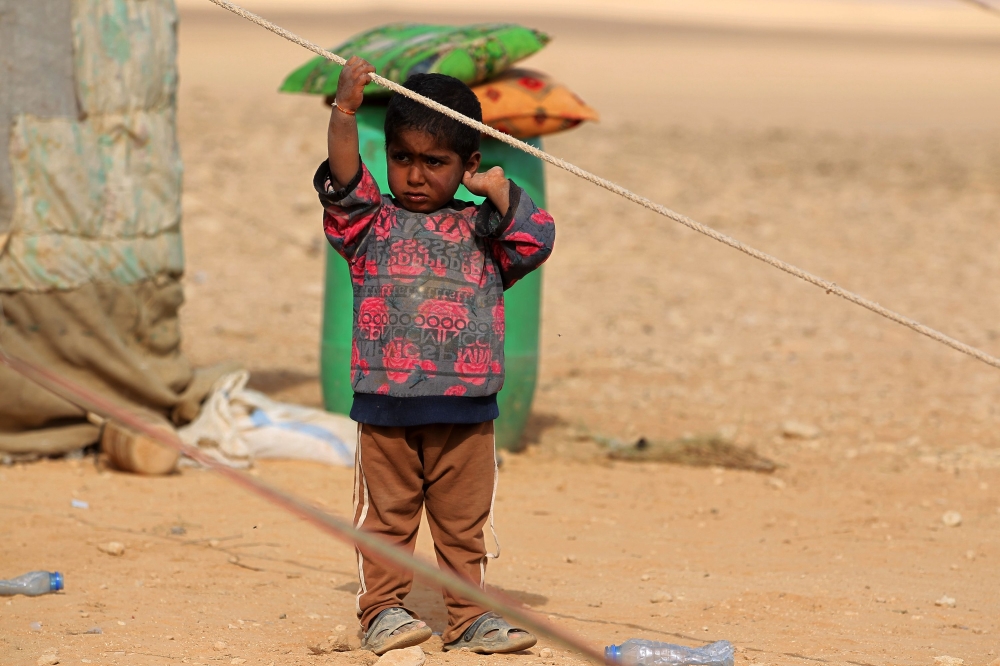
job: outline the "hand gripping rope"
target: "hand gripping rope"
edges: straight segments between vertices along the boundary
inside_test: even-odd
[[[455,111],[376,74],[370,76],[376,84],[403,95],[496,139],[560,168],[698,232],[825,290],[827,294],[833,294],[882,316],[994,367],[1000,368],[1000,359],[942,333],[839,286],[750,246],[637,194],[615,183],[591,173]],[[346,65],[346,59],[328,51],[226,0],[208,0],[284,38],[338,64]]]

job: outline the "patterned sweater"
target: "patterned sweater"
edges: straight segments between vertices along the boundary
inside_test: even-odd
[[[481,397],[494,395],[502,388],[504,377],[504,291],[545,261],[552,251],[556,229],[551,215],[536,207],[528,195],[511,181],[508,212],[503,217],[488,200],[480,205],[455,200],[433,213],[409,212],[381,192],[365,165],[344,189],[334,190],[328,163],[323,161],[313,180],[324,207],[324,231],[333,248],[349,262],[354,290],[354,317],[351,371],[354,393],[400,397],[447,396]]]

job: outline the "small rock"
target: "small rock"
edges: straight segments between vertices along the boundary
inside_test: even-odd
[[[566,555],[563,560],[567,563],[575,563],[577,560],[577,556],[573,555]]]
[[[52,654],[47,654],[39,657],[36,663],[40,666],[51,666],[60,663],[58,655]]]
[[[938,599],[934,602],[936,606],[940,606],[954,608],[956,604],[956,600],[954,598],[944,595]]]
[[[658,592],[650,598],[650,603],[656,604],[661,603],[668,603],[673,601],[673,595],[667,592],[661,591]]]
[[[347,636],[343,634],[338,634],[329,636],[324,644],[318,646],[320,654],[327,654],[353,651]],[[311,648],[315,653],[317,649]]]
[[[97,546],[100,551],[113,556],[120,556],[124,554],[125,550],[125,546],[119,542],[114,541],[99,545]]]
[[[641,576],[641,580],[644,581],[649,581],[651,578],[652,577],[648,574],[644,574]]]
[[[768,477],[767,483],[774,488],[779,489],[783,489],[786,487],[786,483],[783,479],[776,477]]]
[[[307,617],[312,620],[319,620],[321,619],[321,615],[314,613],[310,613]]]
[[[328,637],[328,641],[332,646],[336,647],[340,647],[347,646],[347,650],[342,650],[338,649],[334,651],[346,651],[350,649],[349,646],[348,636],[345,634],[336,634]]]
[[[539,657],[546,659],[554,657],[554,651],[549,648],[542,648],[539,653]]]
[[[233,658],[230,662],[230,664],[234,665],[238,665],[246,663],[246,660],[241,658]]]
[[[967,550],[965,555],[967,560],[973,561],[977,558],[977,554],[975,550]]]
[[[216,539],[212,539],[208,542],[210,547],[215,548],[216,548],[220,545],[220,541]]]
[[[934,661],[942,666],[961,666],[964,664],[964,660],[960,658],[944,655],[934,657]]]
[[[949,527],[959,527],[962,523],[962,517],[960,513],[956,511],[948,511],[943,514],[942,519],[943,524]]]
[[[378,666],[422,666],[425,661],[425,655],[422,649],[418,646],[414,646],[405,649],[391,650],[382,655],[375,664]]]
[[[226,642],[220,641],[216,641],[213,646],[213,649],[217,651],[221,651],[225,650],[228,646]]]
[[[816,426],[795,421],[787,421],[782,424],[782,435],[787,438],[792,439],[803,439],[807,440],[816,439],[821,434],[821,430]]]

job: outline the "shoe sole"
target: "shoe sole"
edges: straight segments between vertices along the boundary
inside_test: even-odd
[[[380,656],[391,650],[408,648],[418,645],[428,640],[433,634],[432,629],[428,626],[390,637],[378,648],[367,647],[375,654]]]
[[[481,645],[473,647],[464,646],[444,647],[444,651],[458,651],[464,649],[474,653],[486,655],[491,654],[504,654],[526,650],[534,646],[537,642],[537,638],[529,634],[520,639],[509,639],[506,645],[499,647],[488,647]]]

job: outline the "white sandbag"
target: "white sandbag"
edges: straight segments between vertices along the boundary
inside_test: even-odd
[[[358,427],[350,418],[316,409],[274,401],[263,394],[245,388],[250,376],[246,370],[223,376],[215,385],[196,420],[179,430],[179,435],[186,444],[196,446],[215,458],[234,467],[248,467],[255,458],[275,458],[312,460],[333,465],[353,466]]]

